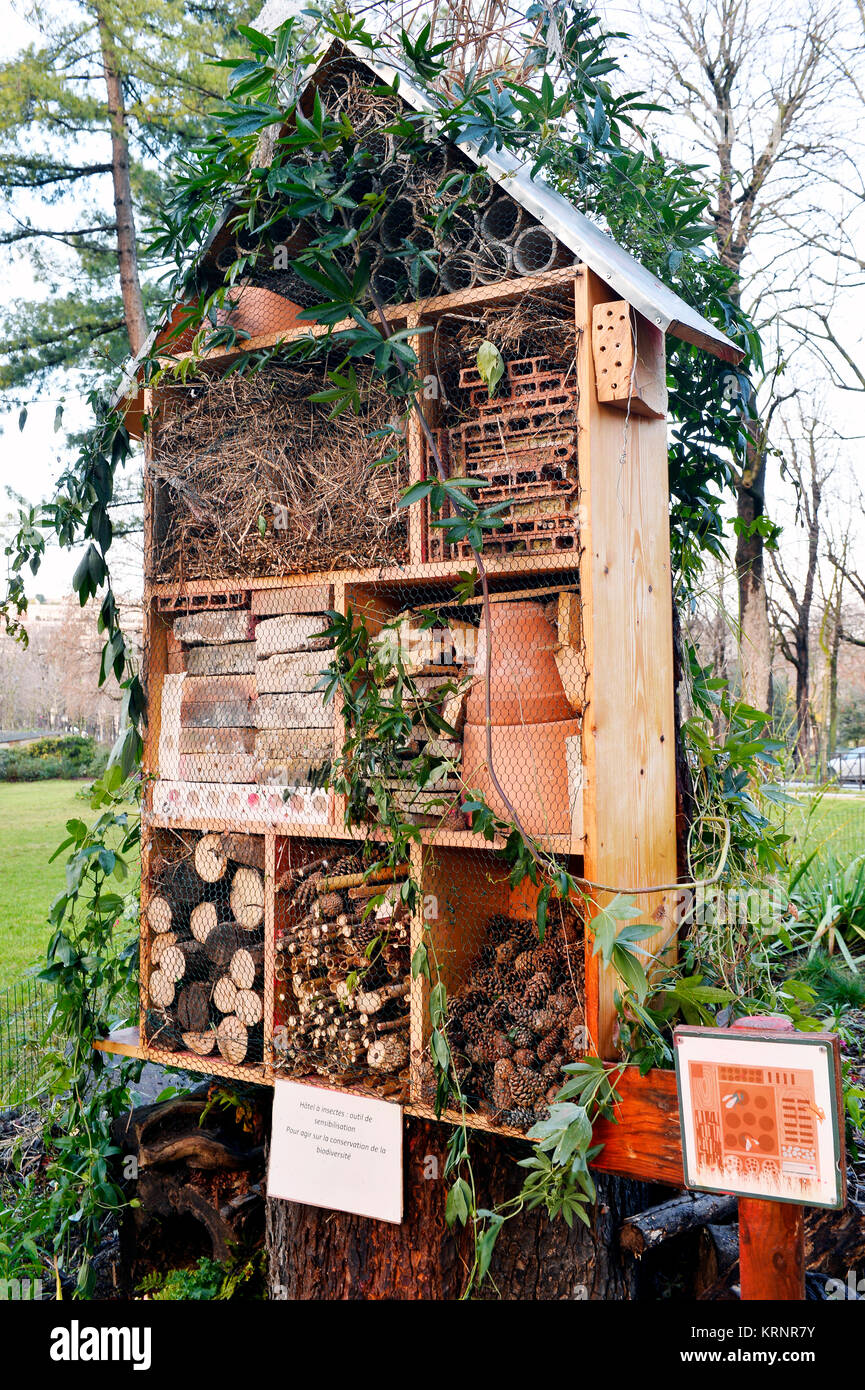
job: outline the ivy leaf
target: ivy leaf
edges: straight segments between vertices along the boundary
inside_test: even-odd
[[[501,353],[494,343],[484,339],[479,348],[477,355],[477,368],[488,390],[488,397],[493,397],[497,385],[504,373],[505,364]]]

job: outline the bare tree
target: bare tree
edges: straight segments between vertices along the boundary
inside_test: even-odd
[[[755,316],[774,317],[797,298],[782,261],[808,247],[815,217],[825,218],[816,186],[829,175],[836,141],[829,127],[827,104],[843,80],[832,55],[840,24],[836,7],[813,0],[798,12],[761,0],[667,0],[661,17],[652,16],[649,37],[654,79],[670,107],[684,116],[715,190],[711,214],[717,253],[733,273],[733,296]],[[771,696],[771,648],[762,527],[764,515],[770,400],[761,404],[762,420],[754,421],[735,475],[737,506],[736,553],[743,695],[752,705],[768,710]],[[772,234],[771,253],[759,277],[749,271],[748,260],[757,239]],[[777,387],[779,373],[772,371],[766,381],[771,395]]]
[[[796,524],[803,529],[805,540],[805,563],[793,565],[793,556],[783,557],[778,549],[771,551],[772,566],[781,592],[777,597],[773,594],[770,605],[781,652],[795,672],[795,734],[797,763],[802,767],[807,765],[809,753],[810,709],[811,639],[812,614],[820,554],[822,515],[826,484],[834,468],[834,461],[825,464],[826,444],[825,432],[816,414],[805,416],[800,413],[797,430],[786,424],[787,444],[782,471],[794,488],[796,499]]]

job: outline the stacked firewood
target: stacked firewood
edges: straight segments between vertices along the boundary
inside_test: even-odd
[[[278,887],[285,899],[277,914],[282,924],[276,942],[277,1013],[282,1020],[274,1030],[274,1065],[295,1075],[317,1074],[336,1080],[374,1079],[380,1089],[392,1092],[408,1067],[410,956],[408,911],[399,894],[407,871],[385,869],[366,878],[359,853],[336,859],[330,855],[288,872]]]
[[[539,942],[536,923],[495,914],[486,925],[486,943],[465,983],[451,997],[448,1014],[448,1036],[462,1092],[469,1103],[492,1109],[492,1121],[525,1130],[542,1117],[564,1081],[562,1066],[580,1058],[585,1050],[583,988],[583,932],[578,918],[570,907],[553,907],[544,940]],[[426,1081],[428,1090],[433,1077],[428,1063]]]
[[[264,838],[226,832],[200,835],[193,842],[172,836],[171,851],[155,862],[145,914],[148,932],[149,969],[147,983],[146,1035],[150,1046],[173,1052],[186,1050],[205,1057],[217,1051],[230,1066],[261,1062],[263,1054],[263,1008]]]

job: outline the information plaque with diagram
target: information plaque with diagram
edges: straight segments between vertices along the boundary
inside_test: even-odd
[[[675,1053],[686,1185],[692,1188],[832,1208],[845,1205],[845,1170],[838,1039],[835,1035],[718,1028],[682,1027],[675,1030]]]

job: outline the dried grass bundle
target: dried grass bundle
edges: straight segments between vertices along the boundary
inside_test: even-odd
[[[396,461],[375,467],[394,441],[368,438],[371,433],[399,422],[399,410],[383,386],[357,373],[366,407],[360,416],[347,412],[329,421],[327,406],[307,400],[321,386],[320,371],[270,366],[252,377],[235,376],[171,389],[156,437],[151,467],[156,479],[154,578],[172,582],[240,575],[262,576],[401,563],[407,554],[407,523],[397,499],[408,478],[404,450]]]

